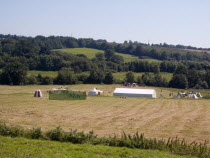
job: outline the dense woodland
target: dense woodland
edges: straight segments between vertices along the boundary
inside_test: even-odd
[[[137,42],[127,41],[123,43],[108,42],[105,40],[83,39],[83,38],[78,39],[71,37],[52,36],[48,37],[40,36],[32,37],[28,37],[12,35],[0,35],[0,69],[2,69],[0,77],[0,83],[3,84],[15,85],[26,84],[65,84],[88,83],[102,83],[109,84],[123,82],[114,80],[112,73],[117,72],[127,72],[126,79],[127,82],[136,82],[150,86],[182,88],[210,88],[210,55],[205,51],[210,49],[205,49],[190,47],[186,48],[203,50],[204,52],[189,52],[182,50],[184,46],[178,45],[176,46],[164,44],[156,45],[150,45]],[[92,48],[106,51],[103,53],[97,53],[94,59],[89,59],[83,54],[75,55],[51,50],[54,49],[61,49],[63,48]],[[126,63],[122,56],[116,55],[115,52],[126,54],[130,54],[139,57],[139,59],[149,58],[162,60],[160,63],[153,63],[151,62],[138,60]],[[35,76],[27,76],[27,70],[58,71],[57,78],[43,77],[41,75]],[[170,82],[168,82],[161,76],[160,72],[169,72],[174,74]],[[134,78],[133,72],[146,72],[141,76]],[[89,72],[90,75],[81,74],[81,72]],[[149,72],[153,72],[152,76]]]

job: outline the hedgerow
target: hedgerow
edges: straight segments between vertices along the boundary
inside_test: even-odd
[[[4,122],[0,122],[0,135],[4,136],[19,137],[24,137],[34,139],[39,139],[56,141],[65,142],[70,142],[76,144],[82,144],[87,143],[95,145],[101,144],[102,145],[121,147],[135,148],[144,149],[151,149],[156,150],[167,151],[175,154],[184,155],[196,156],[202,158],[210,158],[210,151],[206,144],[209,142],[205,141],[204,143],[195,143],[197,142],[188,143],[183,139],[179,139],[178,137],[172,138],[168,138],[168,140],[152,138],[145,138],[144,134],[139,134],[138,132],[132,135],[131,134],[127,134],[123,131],[121,137],[114,136],[104,137],[99,137],[95,135],[93,131],[88,132],[90,133],[79,132],[76,130],[70,130],[69,132],[65,131],[60,127],[50,130],[46,131],[42,131],[41,128],[25,129],[21,127],[17,126],[9,126]]]

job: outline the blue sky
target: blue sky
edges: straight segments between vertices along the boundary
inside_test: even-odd
[[[206,47],[210,48],[210,0],[102,0],[104,1],[96,0],[0,0],[1,7],[0,12],[0,34],[14,34],[28,36],[42,35],[47,36],[54,35],[71,36],[78,38],[84,38],[105,39],[109,41],[122,42],[125,40],[139,41],[145,43],[161,43],[165,42],[169,44],[178,44],[189,45],[199,47]]]

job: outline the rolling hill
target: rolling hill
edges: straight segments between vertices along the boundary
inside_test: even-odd
[[[94,58],[96,54],[96,53],[100,52],[98,53],[104,53],[104,51],[96,49],[88,48],[68,48],[64,49],[55,49],[52,51],[56,51],[70,53],[77,55],[79,54],[83,54],[85,55],[90,59]],[[116,55],[119,55],[123,57],[126,63],[127,62],[139,60],[151,62],[160,62],[160,60],[152,59],[140,59],[136,56],[131,55],[127,54],[117,53],[116,51]]]

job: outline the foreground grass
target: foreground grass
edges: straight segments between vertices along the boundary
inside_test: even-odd
[[[3,158],[19,157],[24,158],[36,158],[34,157],[41,158],[39,157],[46,158],[57,158],[55,157],[63,158],[61,157],[70,158],[94,158],[105,157],[120,158],[124,157],[135,158],[194,158],[190,156],[180,156],[171,154],[167,152],[165,152],[154,150],[149,150],[131,149],[123,147],[109,147],[101,145],[93,145],[87,144],[77,145],[70,143],[64,143],[51,141],[35,140],[28,139],[22,138],[16,138],[6,137],[0,136],[0,157]]]

